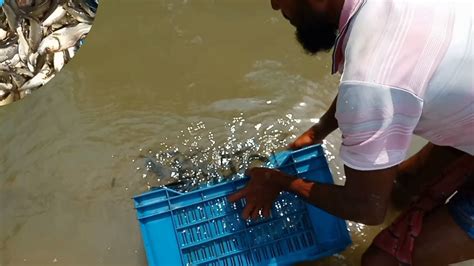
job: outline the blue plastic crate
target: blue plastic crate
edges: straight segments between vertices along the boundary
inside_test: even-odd
[[[224,183],[190,192],[184,194],[167,188],[159,189],[134,197],[135,205],[149,266],[188,265],[287,265],[302,261],[318,259],[344,250],[351,242],[345,221],[305,202],[297,196],[283,192],[273,206],[271,218],[251,222],[240,219],[240,215],[245,204],[244,200],[232,204],[227,201],[227,196],[244,187],[249,178]],[[316,145],[292,152],[285,152],[277,154],[269,165],[296,176],[323,183],[334,183],[321,146]]]

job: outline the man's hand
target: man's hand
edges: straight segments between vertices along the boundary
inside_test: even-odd
[[[325,136],[319,132],[318,131],[317,124],[310,128],[300,136],[293,142],[288,145],[289,150],[290,149],[295,150],[309,146],[314,144],[321,143]]]
[[[335,116],[337,101],[337,95],[331,105],[324,115],[320,118],[319,122],[314,125],[300,136],[293,142],[288,145],[288,148],[295,150],[318,143],[322,143],[323,139],[332,132],[338,128],[337,120]]]
[[[260,211],[262,211],[263,216],[267,218],[271,216],[270,215],[273,204],[279,195],[281,191],[285,190],[285,179],[290,180],[285,174],[277,170],[265,168],[252,168],[246,171],[246,175],[250,177],[250,180],[245,188],[229,196],[228,199],[230,202],[234,202],[244,198],[246,199],[246,205],[242,213],[242,218],[246,219],[250,218],[255,219],[259,216]]]

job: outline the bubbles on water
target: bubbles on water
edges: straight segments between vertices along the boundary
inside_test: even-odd
[[[344,262],[348,259],[346,257],[338,253],[335,254],[331,256],[335,258],[338,260],[338,265],[344,266],[348,265],[348,264]]]
[[[348,230],[353,233],[362,237],[366,236],[365,235],[365,233],[366,225],[359,223],[349,222],[347,223],[348,227]]]
[[[284,150],[291,138],[294,138],[298,119],[294,119],[292,114],[268,122],[262,121],[258,123],[252,122],[241,113],[222,126],[215,127],[215,130],[209,130],[204,122],[200,121],[188,125],[173,138],[166,139],[156,147],[152,148],[148,147],[140,148],[139,152],[148,151],[144,154],[140,153],[140,158],[144,160],[144,168],[136,167],[136,170],[142,178],[139,180],[146,180],[152,188],[165,185],[180,192],[186,192],[194,190],[200,187],[211,186],[225,181],[243,178],[245,170],[251,167],[261,166],[267,163],[271,155],[279,150]]]
[[[190,40],[191,45],[192,44],[199,45],[203,43],[203,38],[200,36],[198,35],[196,36]]]

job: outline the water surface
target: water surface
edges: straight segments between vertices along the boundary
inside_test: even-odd
[[[244,119],[242,127],[252,128],[257,125],[278,127],[278,119],[290,121],[288,138],[305,130],[327,109],[335,95],[339,77],[330,75],[330,54],[313,57],[306,56],[293,38],[293,30],[278,12],[271,10],[269,1],[231,0],[226,1],[204,0],[102,0],[94,26],[78,55],[46,86],[29,97],[0,109],[0,265],[147,265],[131,197],[147,190],[150,181],[143,177],[143,153],[157,150],[165,143],[171,146],[181,143],[198,124],[205,125],[204,135],[212,132],[214,141],[220,146],[228,140],[231,122],[239,117]],[[354,223],[348,223],[355,243],[344,253],[319,262],[311,262],[306,265],[358,265],[360,255],[381,227],[367,227]],[[342,184],[344,179],[337,153],[340,143],[340,133],[336,132],[326,139],[331,168],[336,182]]]

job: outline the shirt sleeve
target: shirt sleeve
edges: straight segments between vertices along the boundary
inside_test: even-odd
[[[404,160],[411,141],[413,132],[420,118],[422,111],[423,101],[415,95],[407,91],[382,85],[363,82],[347,81],[340,84],[336,110],[336,116],[342,135],[342,143],[340,153],[342,161],[348,166],[357,170],[376,170],[388,168],[398,164]]]

